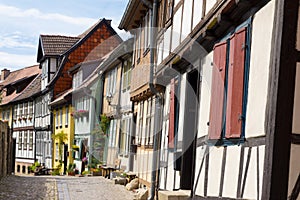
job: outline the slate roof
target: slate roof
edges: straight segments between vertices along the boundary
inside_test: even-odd
[[[40,35],[40,39],[41,39],[44,56],[57,56],[62,54],[72,47],[72,46],[82,38],[78,37],[65,36],[57,35]]]
[[[5,86],[16,83],[17,82],[20,80],[34,76],[40,73],[41,71],[38,65],[34,65],[32,66],[27,67],[14,71],[10,72],[10,73],[5,80],[0,83],[0,85],[5,87]]]
[[[9,85],[20,84],[22,84],[18,82],[20,82],[27,79],[33,78],[33,80],[37,79],[35,78],[34,77],[41,73],[41,70],[40,70],[38,65],[34,65],[34,66],[27,67],[14,71],[11,72],[5,80],[0,83],[0,90],[7,87],[12,87]],[[24,93],[24,90],[26,90],[29,85],[31,85],[32,81],[28,85],[23,91],[19,93],[16,93],[16,90],[11,94],[7,96],[5,94],[2,99],[1,105],[4,105],[9,103],[13,101],[22,94]]]
[[[25,99],[32,97],[40,92],[41,92],[41,74],[39,74],[25,89],[21,92],[19,96],[14,99],[13,101],[17,101]]]

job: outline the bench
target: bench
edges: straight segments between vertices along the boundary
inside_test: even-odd
[[[115,159],[114,164],[114,166],[105,166],[103,165],[99,168],[101,168],[102,176],[106,178],[110,178],[111,171],[112,172],[120,169],[121,160],[119,159]]]

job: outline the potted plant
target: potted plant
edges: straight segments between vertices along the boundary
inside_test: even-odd
[[[74,163],[70,163],[67,170],[68,176],[75,176],[75,174],[76,164]]]

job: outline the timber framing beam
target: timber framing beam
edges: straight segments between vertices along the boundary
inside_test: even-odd
[[[272,40],[272,48],[270,66],[270,72],[268,98],[266,114],[266,149],[264,165],[264,170],[262,194],[261,199],[287,199],[290,151],[291,141],[290,134],[292,130],[294,95],[296,67],[297,57],[295,49],[296,40],[299,0],[275,0],[275,15]]]

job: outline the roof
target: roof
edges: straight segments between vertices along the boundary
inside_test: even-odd
[[[65,52],[62,61],[59,66],[58,69],[53,78],[48,85],[48,86],[52,87],[54,84],[61,75],[62,72],[65,64],[67,62],[69,54],[70,54],[75,50],[89,38],[101,25],[105,24],[107,28],[108,31],[112,33],[111,34],[121,42],[123,41],[121,38],[111,26],[111,24],[110,26],[111,20],[107,20],[104,18],[102,19],[101,19],[84,33],[80,36],[84,36],[81,39]]]
[[[37,61],[39,62],[43,57],[48,56],[59,56],[61,55],[69,49],[77,42],[82,38],[78,37],[65,36],[57,35],[40,35],[38,54]]]
[[[19,96],[18,96],[12,101],[18,101],[26,99],[32,97],[40,92],[41,92],[41,74],[39,74],[25,89],[21,92]]]
[[[72,88],[68,90],[67,90],[54,100],[48,104],[50,105],[48,106],[55,106],[59,105],[63,103],[66,103],[67,101],[66,97],[72,94],[73,90]]]
[[[10,73],[5,80],[1,82],[1,85],[4,87],[8,85],[13,84],[17,82],[19,81],[17,80],[23,80],[23,79],[31,77],[36,75],[40,73],[41,71],[38,65],[34,65],[32,66],[27,67],[14,71],[10,72]]]
[[[143,17],[143,13],[146,13],[141,11],[147,11],[147,6],[145,6],[143,5],[143,1],[139,0],[130,0],[127,5],[126,9],[122,17],[120,24],[119,24],[118,28],[122,30],[123,29],[127,31],[136,28],[138,28],[138,24],[135,23],[139,23],[140,19],[144,18]]]
[[[12,85],[20,83],[19,84],[20,86],[21,82],[27,79],[33,79],[25,88],[24,90],[19,93],[17,93],[17,90],[14,90],[9,96],[3,95],[1,105],[5,105],[13,101],[18,97],[23,94],[26,95],[26,94],[25,90],[31,85],[34,80],[36,80],[35,76],[39,75],[41,72],[38,65],[33,65],[35,66],[31,66],[27,67],[14,71],[11,72],[6,79],[2,82],[1,83],[1,90],[4,90],[4,88],[8,88]],[[37,82],[35,82],[34,89],[32,87],[32,89],[28,89],[27,92],[33,92],[33,90],[34,90],[35,92],[38,87]]]
[[[134,39],[132,38],[130,38],[119,45],[112,51],[106,59],[102,62],[100,67],[99,67],[97,72],[100,73],[101,73],[100,71],[101,69],[102,73],[109,69],[119,62],[120,62],[120,58],[124,58],[129,55],[133,52],[133,43]]]

